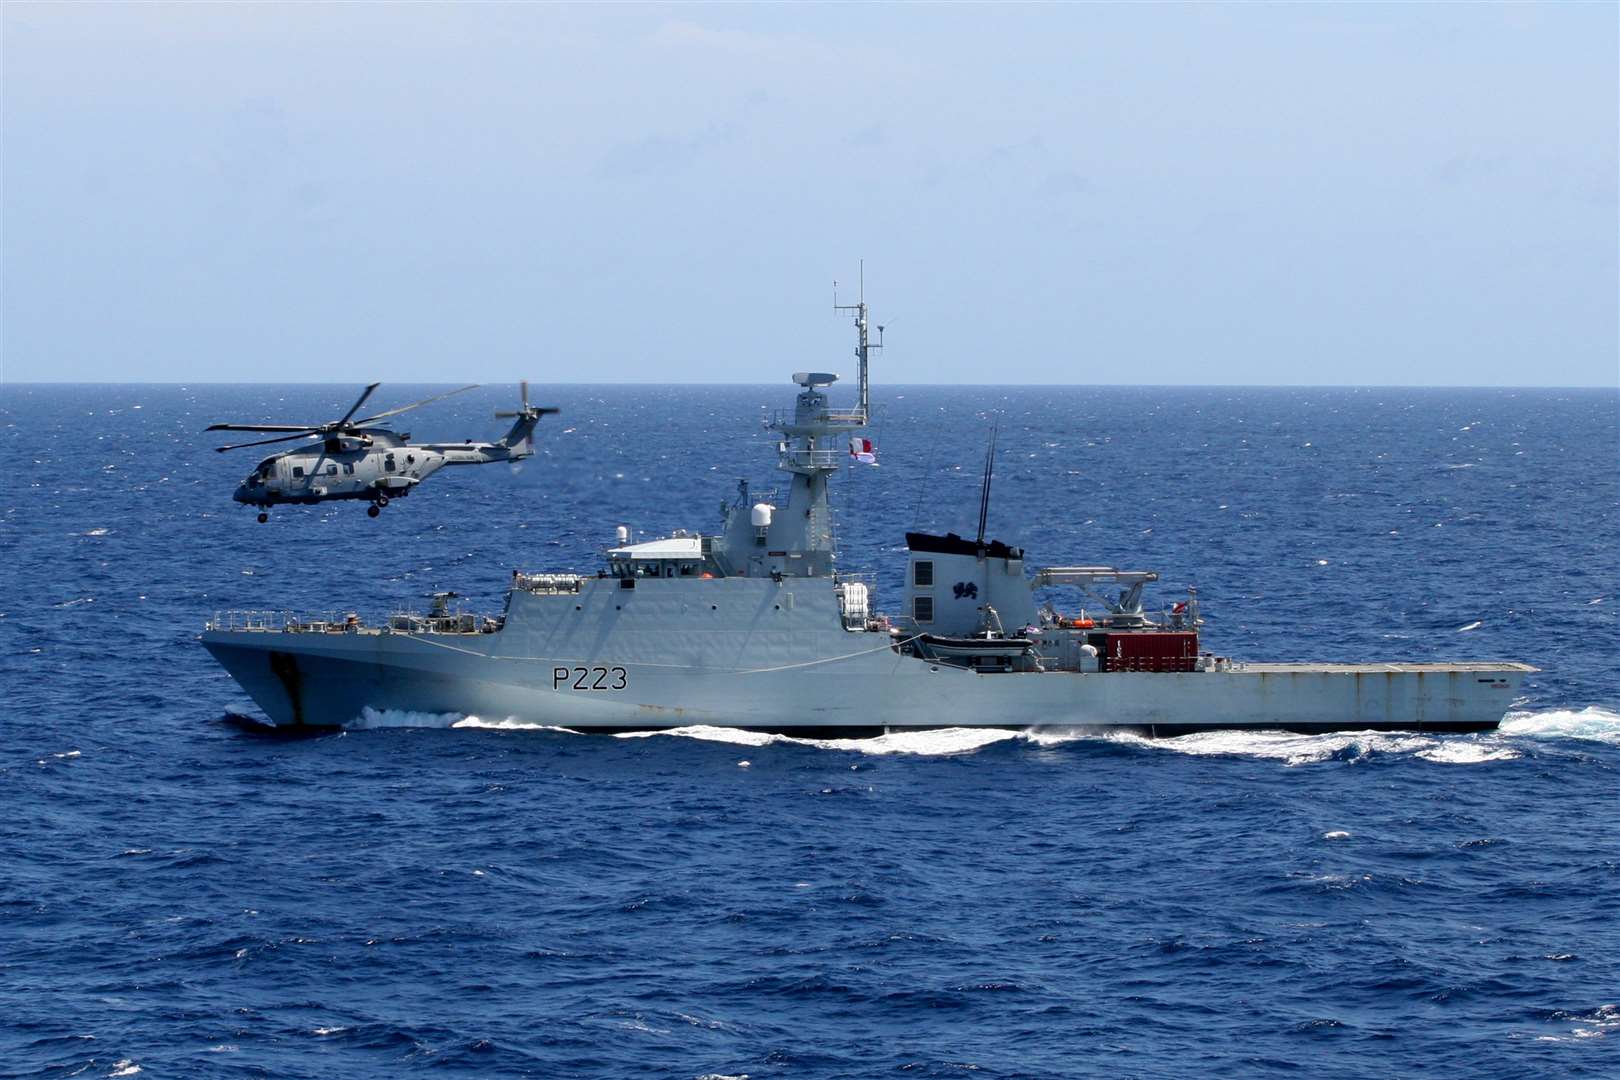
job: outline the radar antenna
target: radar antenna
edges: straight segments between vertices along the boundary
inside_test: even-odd
[[[860,260],[858,301],[854,304],[839,304],[837,292],[837,281],[833,281],[834,293],[834,313],[854,312],[858,336],[856,355],[858,359],[858,411],[861,423],[865,424],[869,418],[869,380],[868,371],[870,350],[883,347],[883,325],[877,326],[878,340],[874,343],[869,341],[868,326],[868,309],[864,299],[864,260]]]

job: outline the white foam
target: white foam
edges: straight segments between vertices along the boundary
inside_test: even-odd
[[[616,733],[614,737],[624,739],[658,737],[680,737],[758,747],[788,740],[783,736],[767,733],[717,727],[708,725],[691,725],[667,729]]]
[[[892,732],[870,738],[804,738],[704,725],[693,725],[656,731],[618,733],[617,738],[679,737],[757,747],[775,744],[790,744],[828,750],[847,751],[876,755],[893,754],[948,755],[972,752],[990,744],[1023,737],[1023,733],[1015,730],[988,728],[953,728]]]
[[[1467,632],[1479,629],[1483,625],[1483,621],[1476,621],[1457,628],[1457,632]]]
[[[366,706],[351,726],[362,729],[381,728],[450,728],[469,718],[460,713],[437,713],[387,709],[379,710]]]
[[[1431,761],[1447,764],[1475,764],[1488,761],[1513,759],[1521,755],[1516,751],[1493,743],[1484,743],[1460,737],[1444,739],[1423,735],[1365,731],[1322,734],[1296,734],[1279,731],[1213,731],[1168,738],[1150,738],[1124,732],[1103,737],[1143,748],[1201,756],[1238,756],[1280,761],[1289,767],[1320,762],[1345,753],[1393,755],[1409,754]]]
[[[1441,741],[1435,747],[1418,751],[1417,756],[1427,760],[1451,764],[1474,764],[1491,761],[1511,760],[1521,757],[1519,752],[1498,742],[1482,742],[1453,739]]]
[[[872,738],[858,739],[810,739],[793,741],[826,749],[849,750],[870,754],[952,755],[972,752],[992,744],[1023,737],[1023,733],[1014,730],[981,728],[947,728],[930,730],[893,732]]]
[[[1330,840],[1334,840],[1347,839],[1351,837],[1351,833],[1343,830],[1336,830],[1323,833],[1323,839]]]
[[[142,1071],[140,1066],[129,1059],[123,1059],[114,1063],[113,1070],[107,1077],[122,1077],[135,1075]]]
[[[987,746],[1016,739],[1047,748],[1087,739],[1114,742],[1139,748],[1201,756],[1238,756],[1280,761],[1289,766],[1325,761],[1347,752],[1410,755],[1432,762],[1463,765],[1520,758],[1522,751],[1504,738],[1576,738],[1620,745],[1620,712],[1592,705],[1583,709],[1509,712],[1497,734],[1449,736],[1361,731],[1308,735],[1274,731],[1210,731],[1169,738],[1154,738],[1105,728],[1045,727],[1022,730],[968,727],[893,732],[870,738],[802,738],[708,725],[694,725],[658,730],[616,733],[615,738],[632,739],[662,737],[685,738],[757,748],[781,744],[874,755],[900,754],[940,756],[973,753]],[[367,708],[354,726],[361,728],[415,727],[580,733],[575,729],[506,717],[494,719],[470,715]]]
[[[1516,737],[1585,739],[1620,745],[1620,712],[1597,706],[1589,706],[1579,710],[1550,710],[1538,712],[1509,712],[1499,728],[1501,734]]]
[[[482,718],[472,714],[455,721],[450,726],[457,729],[466,728],[488,730],[534,731],[560,732],[573,734],[572,729],[558,726],[526,721],[510,716],[499,720]]]

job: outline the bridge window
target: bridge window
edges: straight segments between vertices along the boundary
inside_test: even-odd
[[[933,564],[931,560],[920,560],[913,563],[913,581],[915,587],[931,587],[933,583]]]
[[[915,596],[913,600],[913,620],[918,623],[931,623],[933,615],[933,598],[926,596]]]

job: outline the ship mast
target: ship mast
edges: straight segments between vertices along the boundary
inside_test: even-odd
[[[854,304],[839,304],[837,296],[837,281],[833,282],[834,288],[833,306],[835,313],[853,312],[858,333],[858,344],[855,354],[858,360],[858,406],[859,422],[862,426],[869,421],[869,379],[868,375],[870,350],[884,347],[882,340],[884,329],[882,325],[877,326],[878,340],[874,343],[869,341],[868,326],[868,310],[864,300],[864,260],[860,261],[858,301]]]
[[[869,424],[869,365],[871,350],[882,347],[882,326],[878,327],[879,341],[871,341],[868,332],[868,309],[864,299],[864,265],[859,299],[852,305],[839,304],[834,281],[834,308],[836,313],[853,312],[858,333],[857,357],[859,377],[858,402],[853,409],[831,408],[827,390],[839,377],[832,372],[800,371],[791,376],[800,389],[791,412],[779,412],[766,426],[782,435],[777,445],[779,469],[791,474],[790,491],[782,507],[763,502],[748,506],[735,504],[727,510],[725,534],[711,548],[723,573],[753,576],[768,573],[778,578],[823,576],[834,572],[834,536],[827,489],[829,479],[839,471],[845,458],[844,438]]]

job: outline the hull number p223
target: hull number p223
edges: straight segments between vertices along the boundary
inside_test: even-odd
[[[569,667],[558,666],[553,668],[553,689],[566,688],[573,690],[597,691],[624,690],[627,686],[627,670],[622,667],[585,667],[581,666]]]

